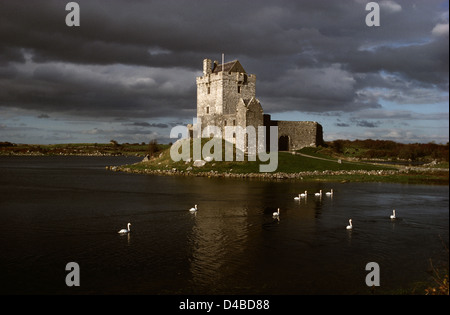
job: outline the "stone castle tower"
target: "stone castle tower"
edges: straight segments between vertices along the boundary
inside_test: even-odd
[[[282,151],[295,150],[308,146],[317,146],[323,144],[322,126],[316,122],[296,122],[271,120],[270,115],[264,114],[262,107],[256,96],[256,75],[247,73],[238,60],[220,64],[216,61],[213,62],[209,59],[203,59],[203,76],[196,78],[197,88],[197,121],[201,121],[202,126],[216,126],[222,129],[227,126],[240,126],[244,128],[250,126],[257,128],[261,126],[278,126],[278,149]]]
[[[259,102],[255,97],[255,91],[256,75],[248,74],[237,60],[220,65],[216,62],[212,63],[208,58],[203,61],[203,77],[197,77],[197,118],[201,119],[202,125],[213,125],[222,128],[226,126],[240,126],[245,127],[252,124],[255,127],[263,125],[263,113],[262,108]]]

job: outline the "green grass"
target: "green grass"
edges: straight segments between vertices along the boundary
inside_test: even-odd
[[[200,172],[216,171],[220,173],[226,172],[235,173],[257,173],[261,164],[268,164],[270,161],[260,161],[257,157],[257,161],[248,161],[248,157],[245,157],[244,161],[225,161],[225,144],[223,141],[222,146],[222,161],[214,161],[207,163],[202,167],[193,167],[193,161],[187,163],[184,161],[174,162],[170,156],[170,150],[165,150],[158,156],[147,162],[142,162],[129,167],[137,169],[171,169],[175,168],[179,171],[181,170],[186,171],[189,169],[192,173]],[[328,171],[359,170],[390,170],[394,169],[393,167],[343,161],[341,164],[334,160],[323,160],[306,157],[286,152],[278,152],[278,167],[276,172],[289,173],[293,173],[313,171]],[[208,139],[202,139],[202,148],[210,140]],[[191,153],[193,146],[191,139],[190,147]],[[236,151],[234,147],[234,155]]]
[[[342,163],[337,163],[336,161],[315,159],[298,155],[293,155],[290,153],[283,152],[279,152],[279,164],[278,171],[292,173],[292,172],[313,171],[323,171],[327,170],[331,171],[352,170],[391,170],[395,168],[386,166],[381,166],[369,164],[352,162],[342,161]]]
[[[302,179],[307,180],[334,181],[347,182],[345,181],[362,182],[392,182],[418,184],[448,184],[448,172],[441,172],[411,171],[407,173],[397,173],[398,168],[393,166],[379,165],[346,161],[344,160],[340,163],[332,157],[325,155],[320,148],[304,148],[299,152],[309,155],[318,157],[322,159],[312,158],[286,152],[278,152],[278,167],[274,173],[301,174]],[[225,174],[223,173],[240,174],[260,173],[259,168],[261,164],[268,164],[270,161],[248,161],[247,157],[242,161],[223,161],[225,156],[225,143],[222,141],[222,161],[218,161],[214,160],[205,164],[203,167],[194,167],[192,160],[188,162],[182,161],[174,162],[171,158],[170,153],[170,149],[163,150],[149,161],[125,166],[122,168],[129,168],[135,171],[155,170],[167,171],[188,172],[192,174],[200,174],[204,175],[210,173]],[[202,147],[211,139],[202,139],[201,143]],[[395,171],[380,174],[372,171],[382,171]],[[338,171],[350,171],[351,174],[348,173],[342,174]],[[191,140],[189,150],[192,152],[193,145]],[[351,171],[358,171],[353,173]]]
[[[322,158],[336,161],[339,159],[336,157],[332,156],[331,151],[327,150],[326,150],[322,147],[306,147],[299,150],[296,150],[296,152],[320,158]]]

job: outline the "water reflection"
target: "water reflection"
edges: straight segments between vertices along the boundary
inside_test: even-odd
[[[127,241],[127,245],[130,245],[131,237],[131,232],[129,233],[123,233],[119,234],[119,237],[122,239],[126,239]]]
[[[242,257],[248,245],[247,242],[249,233],[248,228],[248,209],[244,206],[236,206],[231,204],[225,200],[205,200],[199,206],[199,211],[193,215],[193,223],[190,235],[188,237],[188,247],[190,251],[189,264],[189,268],[191,275],[191,284],[196,287],[200,287],[205,289],[199,293],[210,293],[219,288],[220,284],[228,281],[238,270],[245,259]],[[228,196],[232,195],[234,191],[228,191]]]

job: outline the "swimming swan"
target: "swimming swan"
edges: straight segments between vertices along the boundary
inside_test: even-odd
[[[280,213],[280,209],[278,207],[277,212],[273,212],[273,216],[274,218],[278,218]]]
[[[300,193],[300,197],[307,197],[307,192],[305,189],[305,192],[301,194]]]
[[[394,209],[392,215],[390,215],[390,219],[396,219],[396,214]]]
[[[294,197],[294,200],[300,200],[301,198],[301,194],[300,194],[296,197]]]
[[[331,189],[330,192],[326,192],[326,195],[331,196],[333,195],[333,189]]]
[[[321,198],[322,194],[322,190],[321,189],[319,193],[315,193],[315,196],[320,196]]]
[[[189,211],[192,212],[196,212],[197,210],[197,205],[195,205],[195,207],[190,209]]]
[[[349,224],[346,228],[347,230],[351,230],[352,228],[352,219],[349,219]]]
[[[127,225],[127,229],[122,229],[119,231],[117,232],[120,234],[125,234],[130,232],[130,229],[131,223],[128,223]]]

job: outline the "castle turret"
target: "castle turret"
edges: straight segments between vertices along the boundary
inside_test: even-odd
[[[204,59],[203,62],[203,75],[211,74],[212,70],[212,61],[209,59]]]

